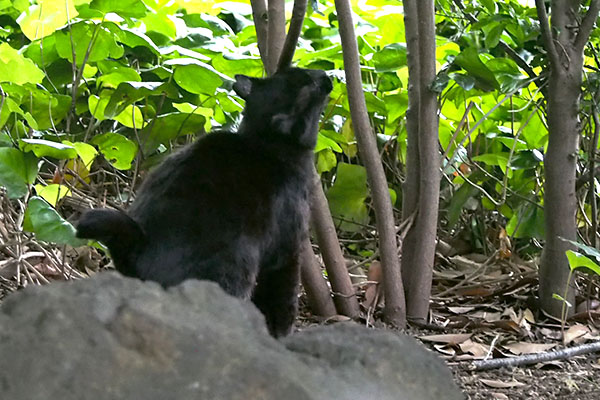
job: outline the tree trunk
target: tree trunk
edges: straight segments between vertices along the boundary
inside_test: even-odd
[[[324,317],[330,317],[336,314],[336,309],[330,294],[330,291],[323,276],[319,265],[310,244],[310,239],[304,240],[301,256],[302,263],[301,270],[301,276],[302,284],[306,293],[310,309],[315,314]]]
[[[285,20],[285,0],[268,0],[268,20],[267,49],[267,61],[265,65],[267,75],[272,75],[277,71],[280,55],[282,51],[286,35],[285,30],[286,21]]]
[[[351,281],[339,243],[335,227],[321,183],[315,170],[311,202],[311,224],[314,229],[316,237],[328,275],[331,286],[334,293],[334,302],[339,314],[345,315],[351,318],[357,318],[360,311],[354,288]]]
[[[406,323],[406,315],[404,295],[400,273],[400,268],[397,251],[397,243],[392,205],[385,176],[377,148],[375,138],[369,122],[361,77],[357,42],[354,30],[350,2],[346,0],[335,0],[335,5],[338,15],[339,29],[342,45],[350,111],[361,158],[364,162],[371,191],[379,236],[379,247],[384,278],[383,284],[385,300],[384,319],[389,323],[403,328]]]
[[[542,308],[555,317],[562,317],[563,302],[554,298],[554,293],[564,297],[565,290],[569,288],[565,301],[574,306],[575,295],[574,286],[568,286],[569,267],[565,252],[572,246],[562,239],[576,240],[577,227],[576,222],[576,199],[575,195],[576,165],[579,143],[579,104],[581,92],[583,57],[583,49],[598,15],[600,1],[593,0],[584,18],[579,14],[580,1],[556,0],[551,1],[552,24],[550,28],[543,0],[535,0],[543,40],[548,56],[550,69],[549,84],[547,99],[547,115],[549,135],[548,148],[544,159],[545,177],[544,209],[545,213],[546,242],[543,250],[540,268],[540,299]],[[572,313],[574,307],[570,307],[568,314]]]
[[[251,4],[254,24],[256,32],[257,40],[257,44],[259,51],[260,55],[264,65],[266,65],[266,61],[268,57],[267,43],[268,33],[268,15],[267,8],[265,0],[250,0]]]
[[[406,175],[402,190],[402,221],[410,218],[413,213],[418,212],[419,198],[419,164],[420,160],[419,147],[419,116],[420,94],[419,42],[418,37],[418,16],[415,0],[404,0],[405,39],[407,44],[407,61],[409,73],[408,82],[408,108],[406,114],[407,146],[406,155]],[[403,284],[405,289],[407,306],[407,312],[410,316],[409,306],[411,293],[407,290],[413,279],[412,275],[416,272],[414,268],[418,245],[415,227],[414,223],[408,231],[401,245],[401,267]]]
[[[413,139],[410,144],[416,149],[408,160],[407,173],[416,173],[416,177],[407,177],[407,185],[405,190],[414,190],[416,185],[418,192],[417,200],[414,193],[406,193],[408,209],[403,211],[405,219],[412,213],[416,204],[417,214],[414,225],[409,232],[404,249],[408,250],[403,256],[403,282],[406,289],[407,312],[409,317],[419,320],[425,320],[428,315],[437,227],[440,173],[440,160],[438,138],[437,95],[429,89],[436,76],[435,65],[435,37],[434,4],[433,0],[405,1],[405,18],[408,18],[407,38],[411,59],[411,74],[418,70],[416,79],[412,79],[413,88],[412,95],[417,94],[417,99],[410,99],[411,105],[417,104],[418,122],[415,122],[415,110],[411,110],[411,123],[407,123],[407,129],[413,129],[412,135]],[[417,33],[408,33],[409,29],[414,29],[414,20],[417,16]],[[418,137],[414,132],[418,128]]]

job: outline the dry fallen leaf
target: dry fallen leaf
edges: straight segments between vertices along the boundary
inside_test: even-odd
[[[442,343],[455,345],[464,342],[469,339],[473,335],[470,333],[466,334],[451,334],[431,335],[419,336],[419,339],[430,342]]]
[[[480,383],[481,382],[490,387],[497,388],[509,388],[520,387],[525,386],[525,383],[520,382],[516,381],[509,382],[505,382],[497,380],[480,379]]]
[[[460,349],[465,353],[469,353],[473,355],[473,358],[482,358],[486,356],[489,352],[490,347],[486,345],[479,343],[474,342],[470,339],[459,345]]]
[[[556,344],[531,343],[526,342],[514,342],[502,346],[507,349],[516,355],[525,354],[539,353],[544,352],[556,346]]]
[[[564,344],[568,344],[577,339],[584,336],[590,332],[589,328],[583,325],[579,324],[576,324],[572,326],[565,332],[564,337]]]

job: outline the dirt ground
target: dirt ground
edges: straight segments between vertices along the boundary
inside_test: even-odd
[[[469,371],[461,365],[457,364],[451,365],[456,381],[469,399],[473,400],[502,399],[518,400],[525,399],[549,399],[596,400],[600,399],[600,362],[598,353],[556,362],[525,367],[503,368],[486,371]]]

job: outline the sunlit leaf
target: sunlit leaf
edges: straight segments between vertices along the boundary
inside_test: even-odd
[[[93,0],[90,5],[90,8],[98,10],[104,13],[108,13],[112,12],[124,17],[140,18],[145,16],[148,10],[142,0]]]
[[[59,200],[60,200],[66,196],[71,194],[71,190],[67,186],[58,184],[50,184],[45,186],[40,184],[36,184],[35,188],[37,195],[41,197],[45,200],[51,205],[55,207]]]
[[[217,88],[222,85],[223,81],[213,69],[207,65],[202,65],[199,61],[196,63],[192,63],[188,65],[178,65],[175,69],[174,78],[178,85],[189,92],[199,94],[214,94]]]
[[[78,12],[75,8],[72,0],[56,1],[58,0],[38,0],[37,4],[31,5],[28,10],[19,17],[17,21],[23,32],[29,40],[39,39],[50,35],[63,26],[70,20],[78,16]]]
[[[573,270],[584,267],[594,272],[596,275],[600,275],[600,265],[584,255],[577,252],[571,250],[567,250],[566,253],[570,268]]]
[[[97,146],[99,150],[110,163],[117,169],[126,170],[131,168],[131,165],[137,153],[137,147],[136,143],[117,133],[111,132],[95,136],[91,142]]]
[[[44,73],[30,60],[21,55],[7,43],[0,43],[0,82],[10,82],[18,85],[22,85],[28,83],[36,84],[41,82],[44,77]]]
[[[70,30],[56,32],[56,48],[59,55],[63,58],[73,62],[73,50],[74,50],[77,66],[83,65],[84,60],[87,62],[95,62],[110,58],[118,59],[123,55],[124,51],[123,47],[116,42],[117,37],[108,30],[103,27],[96,24],[84,22],[79,22],[71,26]]]

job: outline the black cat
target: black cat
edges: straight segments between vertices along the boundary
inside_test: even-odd
[[[300,246],[307,233],[308,194],[311,185],[313,150],[316,142],[319,119],[333,84],[323,71],[290,68],[265,79],[237,75],[233,89],[246,103],[238,132],[212,132],[168,158],[148,176],[127,213],[106,209],[88,211],[82,216],[77,227],[78,237],[97,239],[108,246],[116,268],[125,275],[158,282],[164,286],[171,286],[190,278],[213,280],[229,293],[240,298],[250,298],[264,314],[271,334],[281,336],[289,333],[296,314]]]

